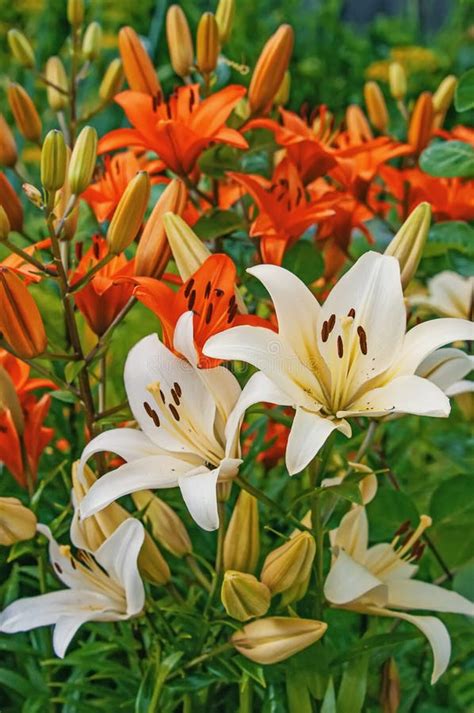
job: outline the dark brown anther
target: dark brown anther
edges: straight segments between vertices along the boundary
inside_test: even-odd
[[[329,335],[328,322],[324,321],[322,326],[321,333],[321,338],[324,343],[327,342]]]
[[[227,323],[229,324],[233,322],[237,313],[238,309],[237,305],[234,302],[234,305],[229,309],[228,314]]]
[[[191,310],[192,310],[195,303],[196,297],[196,290],[192,289],[191,293],[188,300],[188,309]]]
[[[160,420],[158,415],[154,409],[146,402],[144,402],[143,405],[145,410],[147,414],[152,420],[157,428],[160,426]]]
[[[368,350],[367,345],[367,338],[366,333],[363,327],[359,326],[357,329],[357,333],[358,333],[361,351],[363,355],[366,355]]]
[[[213,311],[213,307],[212,303],[209,303],[206,312],[205,319],[205,323],[208,324],[210,323],[212,316]]]
[[[161,399],[164,404],[166,403],[165,396],[162,390],[160,389],[159,391]]]
[[[70,561],[71,567],[75,570],[77,569],[76,564],[73,558],[71,556]]]
[[[62,567],[61,569],[60,565],[56,562],[54,563],[55,567],[60,574],[64,573],[63,572]]]
[[[296,203],[297,207],[300,203],[303,197],[303,193],[301,187],[298,187],[297,192]]]
[[[173,386],[179,398],[180,397],[182,396],[182,390],[180,386],[177,382],[174,382]]]
[[[99,260],[100,254],[99,242],[95,241],[93,243],[93,252],[95,259]]]
[[[191,90],[190,92],[189,101],[189,112],[191,113],[193,109],[195,102],[195,98],[194,91]]]
[[[330,334],[335,326],[336,318],[335,314],[331,314],[328,321],[328,334]]]
[[[187,283],[184,290],[184,296],[187,298],[189,295],[193,286],[195,281],[194,278],[191,278]]]
[[[223,290],[219,288],[215,288],[215,293],[217,297],[220,297],[224,295],[224,290]]]
[[[180,404],[180,401],[178,395],[173,387],[171,390],[171,394],[174,401],[177,406],[181,405]]]
[[[210,281],[208,281],[205,291],[205,299],[208,299],[210,295],[212,286]]]
[[[397,531],[396,531],[394,536],[399,536],[405,533],[410,527],[410,520],[405,520],[400,526]]]
[[[355,317],[356,313],[354,308],[351,308],[348,313],[348,317],[356,318]]]
[[[417,542],[413,548],[412,553],[413,559],[414,557],[414,561],[419,561],[423,555],[426,547],[426,543]]]
[[[337,347],[338,357],[341,358],[343,357],[344,351],[343,341],[341,335],[339,335],[337,339]]]
[[[180,419],[180,418],[179,414],[176,408],[173,404],[169,404],[169,409],[176,421],[179,421]]]

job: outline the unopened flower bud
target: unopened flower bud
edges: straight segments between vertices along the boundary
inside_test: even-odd
[[[323,636],[327,629],[326,623],[315,620],[287,617],[268,617],[249,623],[231,637],[231,642],[237,651],[252,661],[262,664],[273,664],[284,660],[313,644]]]
[[[84,17],[84,0],[68,0],[67,7],[67,17],[68,21],[72,27],[77,27],[83,23]]]
[[[274,104],[278,106],[283,106],[288,103],[290,93],[291,81],[291,76],[289,71],[286,71],[277,93],[274,98]]]
[[[71,537],[75,546],[93,552],[97,550],[113,533],[123,522],[132,516],[115,501],[90,517],[83,519],[79,517],[79,505],[88,491],[96,481],[96,476],[88,466],[83,467],[82,479],[78,477],[77,461],[72,468],[73,498],[75,509],[73,522],[71,528]],[[158,585],[166,584],[170,579],[170,570],[154,541],[146,531],[145,537],[138,560],[138,567],[143,576],[149,581]]]
[[[18,158],[16,143],[13,135],[3,115],[0,113],[0,165],[9,167],[13,167],[16,165]]]
[[[434,112],[437,113],[445,113],[449,108],[453,100],[457,84],[457,77],[453,75],[449,75],[444,78],[433,95],[432,99]]]
[[[43,353],[46,349],[47,339],[42,319],[36,303],[21,279],[12,271],[3,267],[0,270],[0,331],[7,342],[20,358],[31,359]]]
[[[143,222],[150,195],[150,180],[147,171],[140,171],[136,175],[129,183],[118,204],[111,221],[106,236],[110,252],[116,255],[121,253],[134,241]]]
[[[69,91],[67,75],[63,63],[59,57],[53,56],[48,59],[45,69],[45,77],[50,84],[47,84],[47,100],[50,107],[54,112],[59,112],[65,109],[69,103],[69,98],[68,93]]]
[[[258,503],[255,497],[241,489],[235,505],[224,540],[224,569],[229,570],[236,570],[242,572],[254,572],[257,566],[260,550]]]
[[[53,130],[47,134],[42,147],[41,158],[41,182],[43,186],[47,191],[54,192],[63,186],[65,179],[67,164],[67,150],[63,134],[59,131]]]
[[[169,7],[166,18],[166,30],[167,40],[171,64],[175,73],[182,78],[188,77],[194,63],[194,53],[192,37],[186,17],[182,9],[179,5],[175,4]]]
[[[170,552],[177,557],[184,557],[192,553],[192,544],[186,529],[183,523],[177,514],[164,501],[157,497],[150,491],[144,490],[131,494],[136,507],[144,512],[143,517],[144,521],[151,531],[155,539]]]
[[[0,203],[0,241],[3,241],[7,239],[11,229],[10,222],[7,214],[3,206]]]
[[[42,123],[36,108],[33,102],[25,90],[18,84],[11,83],[8,87],[7,93],[8,101],[18,129],[23,136],[28,140],[35,143],[39,143],[41,139]]]
[[[111,61],[106,70],[99,88],[99,96],[104,102],[108,102],[112,101],[114,97],[120,90],[124,80],[124,77],[122,63],[119,58],[116,58]]]
[[[33,185],[28,183],[22,184],[22,189],[25,195],[29,202],[37,208],[43,208],[44,205],[43,200],[43,196],[40,190]]]
[[[0,173],[0,204],[4,209],[8,218],[11,230],[21,232],[23,225],[23,208],[15,190],[8,180],[4,173]]]
[[[10,546],[18,542],[30,539],[35,536],[37,520],[33,512],[22,504],[17,498],[7,497],[0,497],[0,545],[6,546]]]
[[[396,662],[394,658],[389,658],[384,664],[382,670],[380,697],[380,704],[383,713],[398,713],[401,701],[400,678]]]
[[[414,276],[418,267],[428,235],[431,221],[431,207],[429,203],[423,202],[418,205],[411,213],[392,240],[385,251],[385,255],[396,257],[400,264],[401,281],[404,289]]]
[[[220,49],[219,40],[219,29],[214,14],[210,12],[206,12],[201,17],[198,25],[196,41],[196,48],[197,66],[202,75],[210,75],[216,68]]]
[[[180,216],[185,209],[187,198],[187,191],[183,182],[174,178],[166,188],[160,197],[146,222],[138,247],[135,258],[135,274],[142,276],[161,277],[171,256],[171,252],[163,220],[165,213],[171,212]]]
[[[131,90],[148,94],[152,96],[157,96],[161,91],[161,87],[154,68],[150,58],[133,28],[126,26],[121,29],[118,36],[119,49],[122,60],[125,76]]]
[[[379,132],[383,133],[387,130],[389,119],[388,111],[384,97],[379,85],[374,81],[368,81],[364,87],[364,94],[365,102],[369,118],[373,126],[375,126]]]
[[[61,240],[71,240],[74,236],[77,228],[79,207],[77,204],[71,211],[71,192],[68,175],[69,164],[71,156],[71,149],[66,145],[66,159],[67,163],[66,170],[66,176],[64,184],[59,191],[59,198],[56,203],[55,208],[55,215],[57,215],[55,222],[55,228],[58,229],[59,225],[62,224],[61,235]],[[65,220],[62,220],[67,211],[70,211]]]
[[[291,54],[293,49],[294,37],[293,30],[290,25],[284,24],[272,35],[265,45],[260,55],[254,70],[249,88],[248,97],[251,110],[253,114],[261,112],[269,107],[279,89],[289,65]]]
[[[8,372],[0,365],[0,411],[8,410],[10,413],[18,435],[22,435],[24,431],[24,420],[23,411],[13,382]]]
[[[220,43],[222,47],[229,39],[231,34],[235,13],[235,0],[219,0],[215,15],[219,33]]]
[[[357,105],[349,105],[346,111],[346,115],[345,116],[347,129],[352,138],[358,143],[373,139],[373,134],[369,124],[367,118],[361,108]]]
[[[95,129],[89,126],[85,126],[81,131],[74,146],[71,156],[68,169],[68,178],[70,190],[72,194],[78,196],[87,188],[91,181],[95,166],[97,151],[97,133]]]
[[[419,155],[428,144],[432,135],[434,113],[433,106],[432,96],[430,92],[422,92],[417,100],[410,119],[408,131],[408,142],[416,155]]]
[[[407,91],[407,83],[405,70],[399,62],[392,62],[389,66],[389,85],[391,96],[398,101],[402,101],[405,96]]]
[[[211,254],[209,250],[200,239],[181,217],[172,213],[165,213],[163,220],[170,247],[181,278],[184,282],[196,271]]]
[[[310,573],[316,550],[315,540],[309,532],[303,531],[270,553],[265,560],[260,577],[273,594],[285,592],[296,585],[308,584]]]
[[[95,21],[88,25],[84,34],[82,45],[82,53],[84,58],[92,62],[97,59],[100,55],[102,47],[102,30],[101,25]]]
[[[31,44],[24,34],[17,29],[13,28],[8,31],[7,38],[10,50],[14,58],[18,63],[27,68],[33,68],[35,65],[35,56]]]
[[[252,618],[257,617],[264,616],[270,607],[271,599],[271,595],[269,590],[264,583],[258,581],[254,575],[228,569],[225,573],[221,590],[221,599],[228,615],[240,621],[246,621]]]

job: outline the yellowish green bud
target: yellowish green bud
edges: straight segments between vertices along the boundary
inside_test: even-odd
[[[215,18],[218,26],[220,43],[222,47],[229,40],[231,33],[235,15],[235,0],[219,0],[218,6],[216,12]]]
[[[145,523],[150,529],[154,538],[170,552],[177,557],[183,557],[192,553],[192,544],[186,529],[183,523],[177,514],[164,501],[157,497],[150,491],[144,490],[132,494],[133,501],[138,509],[143,511],[143,519]]]
[[[102,47],[102,28],[100,24],[94,21],[88,25],[84,34],[82,45],[82,53],[85,59],[92,61],[96,60],[100,55]]]
[[[168,10],[166,18],[166,32],[171,64],[176,74],[183,78],[189,76],[194,63],[194,51],[192,37],[186,17],[181,7],[174,3]]]
[[[197,65],[200,72],[204,75],[210,75],[216,68],[220,49],[219,40],[219,30],[214,13],[206,12],[201,17],[197,31],[196,45]]]
[[[1,204],[0,207],[0,242],[7,239],[11,229],[10,222],[7,214],[5,210]]]
[[[242,490],[238,496],[224,540],[224,569],[229,570],[236,570],[242,572],[254,572],[257,566],[260,550],[258,502],[254,496]]]
[[[457,84],[457,77],[453,75],[449,75],[444,78],[433,95],[432,99],[433,103],[433,108],[435,113],[445,113],[449,108],[453,100]]]
[[[89,126],[85,126],[81,131],[74,146],[69,163],[68,174],[68,178],[71,194],[78,196],[87,188],[91,181],[95,167],[97,151],[97,133],[95,129]]]
[[[129,183],[120,200],[109,226],[106,236],[110,252],[116,255],[121,253],[134,241],[143,222],[145,215],[150,195],[150,180],[147,171],[140,171],[136,175]]]
[[[17,29],[13,28],[8,31],[7,38],[10,50],[14,58],[18,63],[27,68],[33,68],[35,65],[35,56],[31,44],[24,34]]]
[[[28,140],[35,143],[39,143],[41,139],[42,127],[42,123],[36,107],[24,88],[17,84],[11,83],[8,87],[7,93],[8,101],[18,129],[23,136]]]
[[[6,546],[10,546],[18,542],[33,538],[36,532],[36,526],[37,522],[36,517],[32,511],[21,503],[17,498],[7,497],[0,497],[0,545]]]
[[[316,550],[315,540],[310,533],[305,531],[298,534],[268,555],[263,566],[260,579],[268,586],[273,595],[284,592],[297,585],[307,584]]]
[[[392,62],[389,66],[389,85],[391,96],[398,101],[402,101],[405,96],[407,91],[407,82],[405,70],[399,62]]]
[[[69,91],[67,75],[63,63],[59,57],[53,56],[48,59],[45,69],[45,78],[51,83],[47,85],[47,99],[50,107],[54,112],[59,112],[65,109],[69,103],[68,91]]]
[[[84,0],[68,0],[67,7],[67,18],[70,25],[75,28],[82,24],[84,17]]]
[[[22,186],[22,189],[28,201],[38,208],[43,208],[43,197],[41,191],[33,185],[25,182]]]
[[[388,111],[384,97],[379,85],[374,81],[368,81],[364,87],[364,97],[368,115],[372,124],[378,131],[383,133],[387,130],[389,119]]]
[[[268,617],[249,623],[231,637],[231,642],[237,651],[254,662],[262,664],[273,664],[284,660],[313,644],[323,636],[327,629],[327,624],[316,620],[303,619],[290,617]]]
[[[198,269],[211,254],[208,249],[200,239],[181,217],[170,212],[164,214],[163,221],[173,257],[176,263],[181,279],[185,282]]]
[[[57,130],[52,130],[47,135],[42,146],[41,159],[41,182],[43,186],[47,191],[54,192],[61,188],[65,181],[66,171],[68,158],[67,155],[67,150],[63,134]]]
[[[99,88],[99,96],[104,102],[108,102],[112,101],[114,97],[120,90],[124,80],[124,76],[121,58],[114,58],[108,66],[105,73]]]
[[[401,281],[404,289],[407,286],[416,273],[428,235],[431,221],[431,205],[425,202],[418,205],[411,213],[392,240],[385,251],[386,255],[392,256],[397,258],[400,264]]]
[[[228,615],[240,621],[246,621],[252,618],[263,616],[267,613],[271,602],[271,595],[269,590],[264,583],[258,581],[254,575],[232,570],[230,570],[225,573],[221,590],[221,599]]]

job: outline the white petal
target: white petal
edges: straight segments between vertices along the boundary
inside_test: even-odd
[[[400,356],[393,368],[396,373],[409,375],[414,373],[425,358],[436,349],[450,343],[457,341],[474,340],[474,323],[461,319],[442,318],[428,321],[413,327],[406,335]]]
[[[402,347],[406,326],[406,312],[401,285],[399,263],[395,258],[372,252],[368,252],[361,256],[356,263],[336,284],[323,306],[320,320],[328,321],[334,314],[336,318],[335,325],[326,342],[322,342],[322,330],[318,330],[318,343],[322,356],[330,366],[331,373],[334,379],[343,361],[350,356],[351,364],[348,379],[351,385],[344,388],[353,395],[361,385],[388,368],[393,363]],[[357,330],[360,326],[365,330],[367,344],[367,354],[363,354]],[[346,320],[352,309],[355,313],[352,324],[349,328],[343,328],[341,318]],[[344,360],[338,356],[338,347],[337,343],[339,335],[343,342]]]
[[[193,324],[194,314],[192,311],[187,311],[180,316],[175,326],[173,337],[173,341],[174,349],[185,357],[193,366],[197,366],[198,358],[194,343],[194,328]]]
[[[393,580],[388,584],[389,599],[388,606],[397,608],[416,609],[424,609],[442,612],[456,613],[474,616],[474,604],[467,599],[456,592],[448,590],[433,584],[412,580]]]
[[[77,569],[73,564],[68,549],[64,550],[60,547],[53,537],[49,528],[41,523],[37,525],[37,530],[49,540],[49,558],[56,576],[62,582],[69,588],[84,589],[89,588],[89,583],[84,577],[80,569]]]
[[[364,565],[378,577],[388,584],[392,581],[401,579],[405,581],[412,577],[418,570],[417,566],[406,562],[399,557],[392,546],[388,543],[378,543],[368,549],[364,559]]]
[[[316,337],[321,309],[314,295],[298,277],[289,271],[281,267],[268,264],[262,264],[247,270],[248,273],[258,278],[266,288],[269,293],[274,305],[278,322],[278,331],[283,340],[290,344],[297,355],[304,364],[311,364],[317,350],[317,344]]]
[[[124,588],[127,602],[126,615],[132,616],[140,612],[144,606],[145,596],[143,584],[138,570],[137,559],[144,541],[145,531],[142,524],[137,520],[130,518],[121,524],[94,554],[95,559],[106,571],[108,575]]]
[[[336,429],[342,430],[345,424],[318,415],[318,413],[310,412],[302,408],[297,408],[294,420],[291,429],[288,441],[286,453],[286,464],[289,474],[292,475],[299,472],[305,468],[315,456],[324,444],[331,433]]]
[[[448,397],[453,397],[462,394],[467,393],[474,392],[474,381],[462,380],[451,385],[445,392]]]
[[[464,378],[474,367],[474,357],[458,349],[452,348],[444,348],[435,351],[423,360],[417,369],[416,374],[430,380],[446,393],[446,390],[455,383]]]
[[[170,456],[151,456],[127,463],[101,477],[94,483],[81,502],[80,507],[81,518],[85,518],[91,516],[122,496],[141,490],[160,488],[174,487],[178,485],[178,479],[180,475],[194,467],[192,463]]]
[[[429,302],[442,314],[455,317],[461,317],[465,318],[469,316],[473,297],[473,289],[474,281],[472,277],[464,277],[452,271],[444,271],[430,279],[428,285],[432,298]]]
[[[53,647],[56,654],[59,658],[64,658],[66,652],[72,639],[80,627],[85,623],[89,621],[93,621],[96,617],[94,612],[90,611],[78,611],[73,615],[67,615],[59,616],[54,629],[53,640]]]
[[[379,606],[383,606],[387,599],[387,591],[383,582],[372,575],[370,571],[358,563],[342,550],[340,550],[334,563],[331,568],[324,585],[324,595],[329,602],[335,605],[347,605],[355,602],[362,597],[370,597],[370,600]]]
[[[292,406],[292,400],[271,381],[266,375],[261,372],[256,372],[249,380],[245,386],[231,414],[228,419],[225,432],[226,442],[226,452],[231,453],[236,451],[238,438],[243,418],[246,410],[251,406],[261,402],[265,402],[283,406]]]
[[[89,442],[84,449],[81,458],[79,466],[79,473],[81,477],[84,466],[90,457],[100,452],[111,452],[115,453],[125,460],[130,461],[149,456],[166,453],[161,449],[140,430],[129,428],[118,428],[101,433]]]
[[[428,380],[417,376],[401,376],[392,380],[385,386],[373,389],[365,393],[349,406],[347,410],[336,413],[338,417],[361,416],[379,417],[389,414],[404,413],[437,417],[445,417],[449,415],[450,409],[449,399],[445,395],[435,384]]]
[[[368,541],[368,521],[365,507],[357,506],[352,509],[342,518],[338,528],[330,532],[331,545],[341,548],[351,557],[362,564],[367,551]],[[370,570],[372,568],[366,567]]]
[[[219,525],[219,519],[217,503],[217,492],[216,487],[219,474],[219,467],[211,471],[203,467],[180,477],[179,484],[184,501],[191,515],[198,525],[205,530],[210,531],[217,529]]]
[[[310,409],[316,409],[320,391],[320,387],[315,376],[311,372],[300,360],[292,348],[281,336],[266,328],[249,326],[238,326],[212,336],[206,343],[203,352],[209,356],[230,360],[241,360],[253,365],[264,373],[280,389],[287,394],[289,399],[296,405],[304,405]]]

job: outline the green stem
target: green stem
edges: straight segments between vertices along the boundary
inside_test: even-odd
[[[251,494],[264,504],[279,514],[283,519],[288,520],[298,527],[301,530],[312,532],[312,529],[305,526],[301,523],[299,519],[287,511],[277,503],[260,490],[247,481],[243,476],[239,475],[234,478],[234,482],[241,488]]]
[[[201,570],[197,562],[191,553],[185,558],[188,565],[191,571],[198,583],[210,593],[212,587],[211,583]]]
[[[55,273],[50,271],[45,265],[35,258],[16,246],[8,239],[3,241],[6,246],[10,249],[10,251],[22,258],[26,262],[27,262],[49,277],[56,277]]]
[[[212,582],[207,603],[205,609],[205,613],[206,615],[213,601],[220,584],[223,573],[223,560],[224,542],[226,529],[225,516],[225,503],[219,499],[218,501],[219,525],[217,533],[217,546],[215,564],[215,571]]]
[[[72,284],[69,288],[69,294],[72,294],[78,291],[88,284],[92,277],[110,262],[114,258],[114,254],[109,253],[103,258],[80,279]]]

